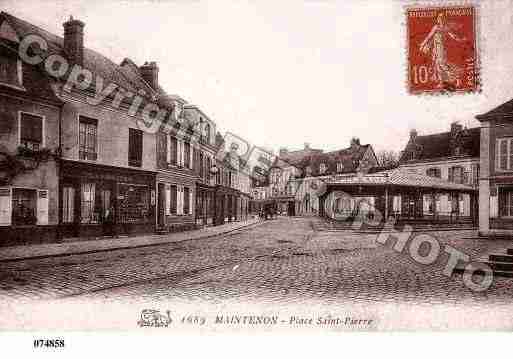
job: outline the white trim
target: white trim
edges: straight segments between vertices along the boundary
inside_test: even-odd
[[[46,143],[45,139],[46,131],[45,132],[46,124],[46,116],[26,111],[19,110],[18,113],[18,131],[17,140],[18,146],[21,146],[21,118],[22,114],[33,115],[31,116],[41,117],[42,119],[42,141],[40,149],[45,147]]]

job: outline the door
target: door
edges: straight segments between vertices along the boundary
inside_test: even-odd
[[[288,203],[288,215],[291,216],[295,216],[295,209],[294,202],[290,201]]]

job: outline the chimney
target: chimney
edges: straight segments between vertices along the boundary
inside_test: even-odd
[[[71,15],[69,20],[63,24],[64,30],[64,51],[68,59],[72,64],[83,65],[84,41],[84,35],[83,30],[85,25],[82,21],[73,19]]]
[[[139,68],[142,78],[155,90],[159,89],[158,88],[158,75],[159,69],[156,63],[157,62],[145,62],[145,64]]]
[[[304,150],[310,150],[310,143],[306,142],[304,144]]]
[[[359,138],[355,137],[354,137],[351,139],[350,146],[352,148],[359,146],[360,146],[360,142]]]
[[[452,124],[451,122],[451,131],[450,129],[451,135],[453,135],[463,130],[463,126],[457,122],[453,122]]]
[[[416,137],[417,137],[417,133],[416,129],[412,129],[410,132],[410,139],[411,141],[415,141]]]

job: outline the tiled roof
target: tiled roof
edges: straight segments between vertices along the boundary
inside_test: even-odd
[[[473,191],[477,190],[468,185],[455,183],[446,181],[439,178],[431,177],[413,172],[403,168],[398,168],[396,169],[358,176],[342,177],[333,176],[333,178],[327,181],[327,185],[383,185],[390,185],[439,189],[465,191]]]
[[[416,153],[414,161],[423,161],[454,157],[452,141],[451,132],[444,132],[435,134],[420,136],[416,136],[414,143],[410,140],[407,145],[401,157],[400,162],[404,163],[410,160],[409,153],[414,150]],[[461,137],[457,140],[461,147],[461,156],[466,156],[479,157],[480,153],[480,127],[463,129],[460,134]]]
[[[513,99],[512,99],[485,113],[476,116],[476,119],[481,120],[479,121],[497,117],[512,117],[513,115]]]
[[[130,59],[126,58],[118,65],[103,55],[84,46],[83,67],[89,70],[94,74],[103,78],[107,83],[112,82],[133,93],[138,95],[142,90],[149,96],[154,92],[158,92],[158,104],[164,107],[168,107],[172,106],[175,95],[169,95],[160,87],[154,90],[146,83],[140,74],[139,67]],[[1,12],[0,16],[6,19],[21,39],[30,34],[36,34],[44,38],[48,44],[48,53],[53,54],[58,54],[65,57],[63,49],[64,40],[63,38],[5,12]]]
[[[361,159],[370,146],[369,143],[365,145],[361,145],[340,150],[314,155],[306,158],[297,165],[305,172],[306,167],[309,166],[313,176],[324,175],[335,173],[351,173],[356,172],[360,164]],[[324,173],[320,173],[320,166],[323,162],[327,167]],[[338,172],[337,165],[338,163],[342,163],[342,170]]]

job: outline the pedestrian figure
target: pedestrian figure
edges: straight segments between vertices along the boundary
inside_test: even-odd
[[[104,235],[106,236],[110,236],[114,238],[114,213],[112,206],[107,208],[104,214],[103,226],[104,230]]]

